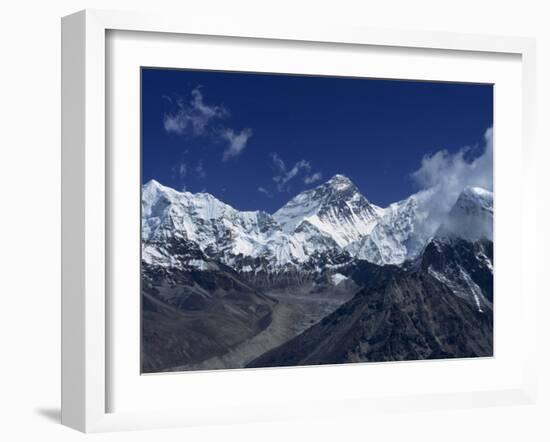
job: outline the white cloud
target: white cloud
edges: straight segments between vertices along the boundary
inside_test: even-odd
[[[180,135],[187,134],[198,136],[204,134],[208,126],[216,119],[222,119],[228,116],[229,112],[222,106],[214,105],[209,105],[205,103],[200,87],[197,87],[191,91],[191,99],[189,103],[185,102],[181,99],[176,101],[177,108],[176,112],[164,114],[164,127],[167,132]]]
[[[277,185],[277,189],[281,192],[286,189],[286,185],[297,176],[300,172],[304,171],[308,172],[312,168],[309,162],[304,160],[300,160],[289,170],[284,169],[280,171],[281,173],[273,177],[273,179]]]
[[[276,153],[270,153],[270,156],[276,168],[279,172],[285,172],[286,170],[286,166],[284,162],[280,156]]]
[[[306,174],[303,179],[303,183],[310,184],[316,182],[322,178],[321,172],[317,172],[310,175],[307,174],[311,171],[312,167],[310,162],[305,160],[301,160],[296,163],[289,170],[287,167],[283,159],[276,153],[271,153],[270,156],[277,174],[273,178],[273,180],[276,184],[277,190],[280,192],[288,190],[288,185],[290,181],[303,174]]]
[[[492,191],[493,187],[493,128],[488,128],[484,135],[484,143],[481,147],[483,153],[473,160],[466,159],[472,148],[466,147],[453,154],[444,149],[432,155],[423,158],[420,168],[412,174],[412,177],[421,190],[418,195],[421,208],[425,213],[425,219],[431,221],[425,223],[424,228],[433,230],[437,227],[445,215],[451,208],[464,188],[468,186],[476,186]]]
[[[206,103],[205,99],[200,87],[197,87],[191,91],[191,97],[189,101],[179,99],[175,101],[175,111],[165,114],[163,120],[165,132],[181,135],[197,137],[204,136],[208,136],[217,141],[223,141],[227,143],[223,153],[222,159],[226,161],[231,158],[238,156],[245,148],[249,139],[252,135],[252,131],[249,127],[244,129],[239,132],[220,123],[231,115],[229,111],[225,106]],[[169,102],[170,104],[174,104],[174,99],[163,94],[162,98]]]
[[[489,190],[493,189],[493,130],[490,128],[485,131],[483,151],[481,156],[470,162],[466,159],[466,155],[471,149],[467,147],[460,150],[456,154],[451,154],[446,150],[441,150],[430,156],[424,157],[420,168],[412,174],[413,178],[421,188],[428,188],[438,186],[455,192],[457,190],[460,192],[466,185],[482,187]]]
[[[289,181],[296,177],[301,171],[308,171],[312,168],[309,162],[304,160],[300,160],[284,175],[283,175],[281,180],[281,184],[285,184]]]
[[[221,133],[221,137],[225,139],[229,143],[228,147],[224,151],[223,156],[223,160],[226,161],[231,158],[240,155],[245,148],[249,139],[252,135],[252,130],[248,128],[243,129],[239,134],[232,129],[226,128]]]
[[[194,109],[195,109],[201,114],[209,118],[221,117],[225,117],[229,115],[229,111],[223,106],[213,105],[208,105],[204,103],[204,98],[199,86],[191,91],[192,99],[191,103]]]
[[[322,173],[320,172],[316,172],[316,173],[306,176],[303,181],[304,181],[305,184],[312,184],[321,180],[322,178]]]

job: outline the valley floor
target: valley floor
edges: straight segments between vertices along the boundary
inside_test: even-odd
[[[281,345],[300,334],[334,311],[353,296],[353,292],[348,294],[335,297],[333,292],[324,294],[314,293],[290,293],[282,291],[273,291],[265,293],[279,302],[273,310],[272,320],[269,326],[258,334],[236,346],[223,355],[214,357],[198,363],[173,367],[163,370],[168,372],[202,370],[230,369],[243,368],[250,362],[265,353]]]

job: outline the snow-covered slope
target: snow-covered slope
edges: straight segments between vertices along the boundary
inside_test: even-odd
[[[207,193],[200,193],[178,192],[153,180],[144,186],[142,199],[143,221],[143,239],[147,241],[165,237],[165,235],[184,235],[187,239],[198,242],[205,248],[222,249],[227,241],[232,242],[235,253],[248,253],[265,240],[266,234],[276,226],[272,216],[263,211],[243,212],[238,211]]]
[[[242,367],[253,359],[252,366],[365,361],[489,355],[492,350],[493,269],[492,264],[492,194],[482,189],[466,187],[451,207],[430,211],[439,194],[429,188],[383,209],[370,203],[347,177],[336,175],[326,183],[297,195],[273,215],[260,211],[239,211],[207,193],[180,192],[152,181],[142,187],[142,292],[144,349],[143,370],[148,371],[190,369],[194,367],[211,368],[210,361]],[[394,326],[414,323],[414,327]]]
[[[320,254],[340,252],[340,248],[332,236],[320,230],[319,226],[315,224],[316,218],[303,218],[290,230],[287,225],[281,225],[275,217],[263,211],[241,212],[224,203],[207,193],[195,194],[175,191],[152,180],[143,187],[142,203],[143,225],[142,233],[143,245],[143,258],[145,262],[174,267],[174,259],[164,250],[169,242],[180,241],[189,241],[195,244],[209,257],[217,259],[239,271],[252,271],[251,260],[262,262],[263,270],[270,270],[274,271],[297,266],[318,258]],[[317,201],[318,210],[329,209],[326,203],[324,207]],[[330,196],[335,200],[336,195],[333,191]],[[328,230],[328,222],[322,225]],[[298,200],[306,200],[298,195]]]
[[[338,246],[343,247],[360,238],[370,233],[377,223],[384,210],[372,204],[363,196],[349,178],[342,175],[336,175],[327,182],[313,189],[300,193],[274,214],[274,218],[287,233],[294,233],[307,223],[318,229],[319,233],[332,239]]]
[[[413,195],[402,201],[392,204],[384,210],[383,215],[370,234],[362,237],[358,240],[348,245],[346,249],[352,256],[378,264],[402,264],[405,260],[413,259],[421,253],[428,242],[434,237],[456,237],[471,241],[486,239],[492,240],[493,220],[493,193],[484,189],[475,187],[466,187],[461,193],[450,211],[441,219],[431,214],[429,204],[425,203],[430,197],[430,191],[423,191]]]
[[[255,255],[264,245],[278,227],[270,215],[262,211],[248,212],[240,212],[207,193],[194,194],[187,192],[179,192],[151,180],[143,187],[142,202],[142,239],[145,246],[143,259],[147,262],[151,260],[155,251],[169,240],[186,240],[198,245],[201,250],[210,256],[226,258],[230,255]],[[146,246],[155,244],[154,248]]]
[[[441,222],[430,218],[430,213],[425,206],[426,190],[383,209],[369,202],[346,176],[336,175],[328,181],[313,189],[300,193],[272,215],[262,211],[239,211],[206,193],[178,192],[153,180],[143,186],[142,205],[142,219],[143,258],[146,263],[168,267],[178,266],[178,262],[195,263],[198,268],[208,267],[207,260],[216,260],[240,272],[278,272],[288,270],[318,269],[356,258],[378,264],[400,264],[418,256],[433,237],[459,237],[467,240],[492,239],[492,193],[479,188],[465,188],[448,215]]]
[[[370,234],[361,238],[347,247],[347,251],[353,256],[378,264],[400,264],[420,252],[426,240],[424,231],[419,229],[425,215],[420,209],[419,199],[417,195],[413,195],[405,200],[392,204],[384,210],[383,215]]]
[[[462,192],[446,218],[444,220],[437,232],[435,236],[446,237],[456,237],[471,241],[483,239],[493,240],[493,193],[484,189],[477,187],[466,187]]]

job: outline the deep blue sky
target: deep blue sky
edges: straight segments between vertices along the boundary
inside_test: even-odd
[[[168,186],[193,192],[206,191],[238,209],[275,211],[300,191],[317,185],[337,173],[349,176],[368,199],[381,206],[403,199],[418,189],[410,175],[419,168],[422,158],[442,149],[454,152],[465,146],[482,145],[484,131],[493,124],[493,87],[488,85],[384,80],[156,69],[142,69],[142,178],[144,183],[153,178]],[[223,157],[230,144],[228,133],[238,134],[248,128],[252,134],[239,154]],[[283,185],[276,183],[272,178],[288,174],[297,163],[299,173]],[[311,185],[303,181],[316,173],[322,174],[323,179]],[[273,158],[274,153],[285,162],[285,172],[278,168]],[[257,190],[262,186],[269,194]]]

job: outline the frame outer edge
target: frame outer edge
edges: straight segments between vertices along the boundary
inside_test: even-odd
[[[523,169],[522,200],[523,221],[528,227],[529,234],[523,240],[522,275],[527,273],[529,267],[533,267],[533,256],[536,268],[537,246],[537,239],[536,235],[538,224],[537,215],[538,211],[537,160],[538,155],[537,136],[537,93],[537,46],[536,39],[532,38],[524,41],[522,52],[523,113],[522,130]],[[526,319],[527,331],[531,344],[527,347],[524,385],[523,390],[533,404],[537,402],[538,396],[538,372],[537,368],[539,359],[537,352],[540,346],[534,344],[540,340],[541,335],[537,333],[541,310],[536,307],[540,301],[539,284],[537,270],[532,272],[534,278],[524,281],[523,294],[526,303],[524,307],[524,315]]]
[[[85,14],[80,12],[62,19],[61,41],[62,45],[61,79],[62,87],[61,97],[62,137],[61,160],[62,164],[61,193],[61,213],[62,217],[61,238],[61,314],[62,318],[61,333],[61,423],[84,432],[85,425],[85,375],[85,293],[84,289],[85,275],[84,245],[85,226],[84,196],[85,98]]]
[[[181,416],[162,417],[152,416],[140,423],[138,415],[106,414],[106,324],[106,199],[105,78],[105,34],[107,29],[132,31],[173,32],[209,35],[375,45],[508,53],[520,54],[523,58],[524,92],[523,142],[526,161],[523,171],[532,170],[536,151],[535,140],[535,42],[534,38],[435,32],[337,28],[334,32],[317,29],[312,31],[292,30],[278,35],[275,29],[266,30],[251,26],[244,30],[237,30],[229,24],[213,27],[202,20],[181,23],[173,18],[140,13],[94,9],[79,12],[62,18],[62,63],[62,180],[61,184],[62,240],[62,328],[61,332],[62,344],[62,424],[83,432],[114,431],[126,429],[182,426]],[[535,368],[531,365],[527,367],[523,389],[511,392],[494,392],[498,395],[513,396],[513,403],[533,403],[536,396]],[[526,312],[532,321],[531,334],[535,334],[535,313]],[[536,244],[531,240],[523,254],[536,250]],[[533,205],[528,218],[534,226],[536,211]],[[528,360],[534,362],[534,349],[529,349]],[[489,407],[497,405],[491,395]],[[463,408],[456,403],[450,408]],[[535,283],[529,287],[537,289]]]
[[[106,60],[105,39],[106,29],[101,19],[89,11],[85,11],[85,113],[85,186],[84,190],[85,202],[85,343],[86,367],[85,432],[97,431],[106,413],[106,332],[106,216],[106,148],[105,125],[106,111],[105,66]]]
[[[62,399],[61,422],[65,425],[83,432],[96,431],[105,416],[106,380],[106,367],[105,264],[106,260],[105,211],[106,194],[105,151],[105,29],[100,20],[88,11],[81,11],[62,19],[62,276]]]
[[[107,29],[135,32],[153,32],[240,38],[267,39],[322,43],[361,45],[370,45],[386,47],[419,48],[430,49],[521,54],[525,52],[532,41],[531,37],[485,34],[475,34],[455,32],[406,29],[378,28],[340,23],[332,23],[331,26],[309,24],[305,28],[303,23],[291,20],[282,27],[278,24],[248,22],[244,24],[240,23],[236,25],[229,20],[219,17],[192,16],[182,17],[152,12],[96,9],[85,10],[99,19]]]

